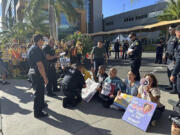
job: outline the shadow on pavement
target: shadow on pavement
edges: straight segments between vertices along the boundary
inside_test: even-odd
[[[155,127],[150,126],[148,129],[148,132],[151,133],[168,134],[171,133],[171,124],[173,123],[168,120],[169,115],[174,114],[174,112],[170,110],[165,110],[165,111],[160,119],[161,120],[158,120]]]
[[[31,111],[26,109],[21,108],[19,105],[4,97],[3,96],[0,100],[1,100],[1,108],[4,108],[1,110],[1,114],[10,115],[14,114],[15,113],[19,113],[25,115],[29,114],[30,112],[31,114]],[[4,105],[6,106],[3,106]]]
[[[88,103],[84,102],[77,107],[77,109],[85,114],[89,115],[88,114],[99,116],[102,116],[108,118],[108,117],[112,118],[121,119],[124,113],[123,111],[115,110],[114,110],[110,108],[104,108],[101,103],[100,103],[97,101],[93,99],[92,100],[92,101]]]
[[[26,89],[16,88],[21,86],[17,85],[17,86],[11,87],[8,88],[3,90],[3,92],[4,92],[11,95],[16,96],[19,100],[20,98],[20,102],[25,103],[27,103],[33,101],[33,93],[31,92],[27,92],[28,88]]]
[[[58,128],[62,130],[64,130],[72,134],[76,134],[77,133],[82,129],[86,127],[90,127],[90,128],[95,130],[95,131],[100,133],[98,134],[102,134],[101,132],[105,133],[107,135],[111,135],[111,131],[109,130],[97,128],[93,127],[86,123],[80,120],[76,120],[66,116],[58,113],[49,109],[47,109],[47,113],[48,112],[50,116],[54,117],[56,119],[53,119],[49,117],[48,118],[40,119],[41,120],[54,127]]]

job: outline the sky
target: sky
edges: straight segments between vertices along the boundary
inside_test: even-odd
[[[132,4],[131,1],[131,0],[103,0],[103,13],[104,17],[112,16],[113,15],[124,12],[135,9],[147,6],[152,5],[158,2],[160,0],[133,0]]]

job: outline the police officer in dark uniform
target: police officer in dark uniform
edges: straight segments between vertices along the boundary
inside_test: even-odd
[[[142,46],[140,42],[137,38],[135,33],[131,32],[133,33],[130,33],[129,37],[132,42],[132,43],[129,48],[128,50],[128,54],[131,60],[130,59],[131,63],[130,61],[131,65],[131,69],[135,74],[136,72],[136,80],[140,80],[140,74],[139,70],[141,65],[142,49]]]
[[[157,43],[156,52],[156,58],[155,63],[163,64],[162,63],[163,49],[165,45],[164,39],[162,38],[160,38],[159,41],[158,45]]]
[[[29,75],[30,73],[32,77],[32,84],[34,91],[35,89],[34,108],[34,117],[38,118],[47,116],[49,115],[45,112],[41,110],[46,107],[47,107],[47,104],[44,103],[44,89],[46,88],[43,86],[48,84],[48,80],[46,76],[46,69],[45,71],[46,65],[46,61],[43,54],[42,50],[42,46],[44,42],[43,40],[43,36],[39,34],[33,36],[34,44],[36,45],[32,45],[28,51],[28,61],[30,65]]]
[[[49,38],[49,42],[47,46],[46,44],[43,48],[43,52],[45,57],[47,61],[47,73],[48,81],[49,81],[46,87],[48,94],[47,92],[47,96],[53,97],[57,95],[52,92],[56,92],[60,90],[57,87],[57,77],[56,73],[55,64],[57,62],[57,58],[59,58],[59,56],[55,55],[55,53],[54,46],[55,42],[53,38],[51,38],[50,40]]]
[[[169,32],[171,36],[167,43],[165,50],[165,56],[163,58],[167,57],[167,70],[168,78],[170,78],[172,72],[174,68],[175,58],[175,49],[177,45],[177,39],[175,34],[175,30],[176,26],[175,25],[171,25],[169,28]],[[165,88],[167,90],[173,90],[169,93],[176,93],[177,89],[176,91],[176,84],[175,82],[173,83],[169,80],[169,87]]]
[[[177,83],[177,89],[179,100],[177,106],[179,106],[180,108],[180,26],[179,24],[176,28],[176,36],[178,41],[176,42],[178,42],[177,45],[176,49],[176,53],[175,57],[176,61],[174,70],[172,72],[170,79],[171,82],[176,83]]]

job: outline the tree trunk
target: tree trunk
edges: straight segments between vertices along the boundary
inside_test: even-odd
[[[50,25],[49,29],[50,27],[49,33],[50,31],[50,36],[54,38],[56,40],[57,40],[57,36],[56,32],[57,34],[56,29],[56,24],[55,19],[56,21],[55,16],[54,1],[55,0],[49,0],[48,6],[49,14],[49,27]]]

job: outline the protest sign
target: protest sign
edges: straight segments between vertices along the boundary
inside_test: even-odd
[[[129,105],[132,100],[133,96],[132,95],[128,95],[123,93],[121,93],[121,95],[116,97],[113,104],[120,107],[124,109],[126,109],[128,105]]]
[[[92,80],[88,78],[86,81],[86,88],[84,88],[83,87],[82,92],[81,96],[82,94],[82,99],[87,102],[91,102],[90,101],[97,91],[96,88],[98,87],[99,83],[97,83]]]
[[[132,125],[144,131],[147,131],[148,126],[151,120],[156,108],[157,104],[150,102],[146,100],[145,100],[135,97],[134,96],[131,102],[128,106],[125,113],[124,114],[122,119]]]

